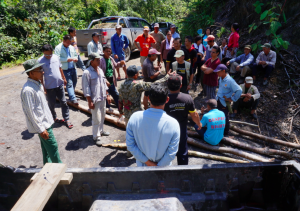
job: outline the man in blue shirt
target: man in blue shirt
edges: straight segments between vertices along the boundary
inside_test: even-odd
[[[254,56],[250,53],[251,51],[251,45],[246,45],[244,48],[244,54],[241,55],[228,61],[226,65],[228,66],[231,65],[230,69],[230,73],[234,74],[238,74],[241,77],[238,83],[240,84],[244,82],[246,76],[251,74],[251,70],[252,64],[254,61]]]
[[[226,119],[226,124],[225,128],[224,135],[228,135],[230,125],[228,115],[229,111],[231,108],[231,102],[236,102],[240,97],[242,93],[242,89],[228,73],[228,69],[227,68],[224,64],[220,64],[214,71],[218,74],[219,80],[219,87],[216,99],[217,99],[217,107],[219,110],[224,112]]]
[[[207,101],[207,109],[204,108],[204,105],[201,109],[200,120],[201,118],[200,124],[200,128],[196,123],[195,126],[194,126],[198,134],[207,142],[212,145],[217,145],[222,139],[224,135],[225,123],[225,114],[221,111],[217,109],[217,102],[215,99],[211,99]],[[204,113],[205,111],[209,111],[205,114]]]
[[[171,33],[172,33],[172,37],[173,39],[177,38],[181,38],[180,37],[179,33],[176,32],[176,27],[173,23],[170,27]]]
[[[127,78],[125,60],[125,50],[129,45],[129,41],[127,37],[123,34],[121,34],[122,30],[122,26],[120,25],[116,25],[116,34],[114,34],[111,38],[111,47],[113,55],[114,58],[117,63],[120,62],[122,63],[122,66],[125,73],[126,78]],[[117,80],[119,80],[121,79],[120,75],[119,68],[117,68],[118,77]]]
[[[126,132],[126,142],[127,148],[133,155],[136,159],[137,166],[168,166],[172,164],[172,160],[175,158],[178,148],[180,137],[180,129],[178,121],[165,113],[164,109],[165,105],[169,100],[167,88],[161,84],[152,84],[150,89],[149,98],[151,106],[152,107],[144,111],[138,111],[132,114],[127,125]]]

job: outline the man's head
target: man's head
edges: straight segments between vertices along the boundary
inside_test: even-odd
[[[228,72],[228,68],[223,64],[219,64],[215,70],[212,72],[216,72],[218,76],[218,77],[225,78]]]
[[[214,45],[215,37],[213,35],[209,35],[206,40],[207,40],[208,45],[211,47]]]
[[[251,45],[246,45],[244,48],[244,53],[247,55],[250,53],[252,48],[251,49]]]
[[[100,39],[100,34],[96,32],[95,31],[92,35],[92,38],[95,43],[98,43]]]
[[[76,29],[73,27],[69,27],[68,32],[70,36],[75,37],[76,35]]]
[[[91,66],[95,69],[97,69],[97,68],[100,64],[100,60],[101,56],[97,53],[92,53],[88,56],[88,60],[89,59],[87,63],[87,67]]]
[[[111,55],[112,53],[111,47],[108,45],[104,45],[103,48],[104,58],[108,59]]]
[[[195,37],[195,43],[199,46],[202,42],[203,37],[202,39],[202,37],[198,35],[198,36]]]
[[[137,79],[138,77],[139,72],[137,72],[141,69],[140,65],[139,67],[134,66],[136,65],[132,65],[128,67],[127,70],[127,76],[130,78]]]
[[[22,64],[25,70],[23,73],[25,73],[29,76],[28,77],[34,80],[38,81],[42,80],[44,73],[42,66],[45,63],[39,63],[38,60],[34,59],[30,59],[32,60],[28,60]]]
[[[189,49],[191,47],[193,39],[192,36],[186,36],[185,39],[185,46]]]
[[[182,77],[180,75],[176,74],[172,75],[171,75],[168,80],[167,85],[168,85],[168,89],[173,92],[180,92],[180,90],[182,86]]]
[[[158,33],[159,29],[159,25],[160,24],[156,23],[154,25],[154,32],[157,33]]]
[[[145,36],[146,37],[147,37],[149,33],[149,29],[150,30],[148,26],[144,26],[143,33]]]
[[[121,34],[122,30],[122,26],[120,25],[116,25],[115,30],[116,28],[116,32],[119,36]]]
[[[185,54],[184,56],[184,51],[182,50],[177,50],[174,56],[175,57],[177,62],[180,64],[182,64],[184,62]]]
[[[63,44],[67,49],[71,44],[71,39],[72,39],[70,35],[65,35],[63,38]]]
[[[153,48],[149,50],[148,55],[148,59],[153,62],[156,60],[157,56],[158,55],[162,54],[155,49]]]
[[[53,53],[53,49],[51,45],[47,44],[42,47],[42,51],[44,55],[45,58],[50,59],[51,58]]]
[[[214,59],[218,57],[220,53],[220,47],[218,46],[213,46],[211,50],[211,58]]]
[[[209,99],[207,102],[207,108],[209,111],[213,109],[216,109],[217,107],[217,101],[214,99]]]
[[[154,82],[151,86],[149,93],[149,97],[148,97],[150,101],[151,107],[158,107],[163,106],[167,103],[169,99],[168,95],[168,91],[167,87],[160,83],[156,84]]]
[[[250,76],[249,76],[245,78],[245,87],[249,89],[253,83],[253,78]]]
[[[170,27],[170,29],[173,35],[176,31],[176,27],[173,23]]]
[[[175,38],[173,41],[174,48],[177,50],[180,50],[181,49],[181,45],[182,43],[180,38]]]
[[[271,45],[269,43],[265,43],[265,44],[260,47],[262,47],[265,54],[268,55],[271,49]]]
[[[223,47],[227,45],[227,39],[223,39],[222,41],[222,45]]]

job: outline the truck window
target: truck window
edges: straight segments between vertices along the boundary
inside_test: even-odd
[[[135,28],[140,28],[138,19],[129,19],[128,22],[129,20],[130,27]]]
[[[167,23],[159,23],[160,28],[168,28],[168,27]]]
[[[149,25],[146,21],[142,20],[140,20],[140,24],[142,28],[145,26],[147,26],[151,29],[150,23]]]

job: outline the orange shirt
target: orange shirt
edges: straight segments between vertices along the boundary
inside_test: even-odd
[[[141,53],[140,51],[140,56],[148,56],[148,52],[150,47],[151,47],[151,43],[156,43],[155,39],[150,35],[149,34],[147,38],[145,38],[144,34],[142,34],[138,36],[135,40],[135,42],[139,42],[140,46],[142,49]]]

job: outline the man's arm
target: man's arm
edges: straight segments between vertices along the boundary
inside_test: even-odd
[[[63,72],[62,68],[60,66],[59,70],[60,69],[61,76],[64,82],[64,85],[68,84],[67,83],[66,79]]]
[[[274,52],[273,51],[274,55],[271,61],[266,61],[267,66],[268,65],[271,65],[275,67],[276,59],[276,52]]]
[[[138,50],[139,48],[139,51],[142,51],[141,47],[138,45],[136,41],[134,41],[134,45],[135,45]]]
[[[91,95],[90,83],[90,77],[88,72],[86,71],[85,70],[82,76],[82,89],[85,97],[90,97]]]
[[[239,99],[242,93],[242,90],[240,86],[234,81],[232,81],[230,85],[232,90],[234,94],[234,95],[231,96],[231,100],[235,102]]]
[[[256,100],[260,98],[260,94],[257,88],[258,87],[253,86],[250,88],[253,88],[254,92],[254,94],[252,96],[254,100]]]
[[[124,107],[123,102],[123,94],[121,90],[122,88],[122,84],[119,89],[119,97],[118,104],[118,108],[120,115],[120,116],[124,114],[123,109],[123,105]]]
[[[257,56],[256,61],[256,62],[258,65],[261,60],[261,53]]]
[[[67,63],[68,58],[67,57],[65,58],[61,57],[60,54],[61,53],[59,49],[58,50],[58,45],[55,49],[54,54],[58,56],[60,60],[61,63]]]
[[[93,43],[91,41],[90,44],[89,42],[87,46],[88,54],[89,56],[92,52]]]
[[[129,45],[129,40],[125,34],[124,36],[124,42],[125,44],[124,49],[126,49]]]
[[[248,59],[247,60],[240,64],[238,65],[242,67],[247,66],[251,64],[253,62],[254,58],[252,54],[250,54]]]
[[[111,38],[111,46],[112,54],[115,55],[117,54],[117,52],[115,48],[115,44],[113,40],[113,37],[116,35],[114,34]]]

